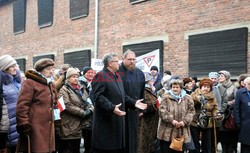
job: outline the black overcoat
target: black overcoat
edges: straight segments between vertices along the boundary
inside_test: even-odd
[[[127,70],[123,64],[124,63],[122,63],[118,71],[121,76],[123,82],[125,94],[132,98],[136,100],[142,99],[144,98],[145,80],[144,74],[141,70],[137,68],[132,71]],[[133,109],[126,107],[126,113],[127,111],[126,120],[126,139],[126,153],[136,153],[137,139],[138,119],[138,111],[132,108]]]
[[[116,150],[125,148],[125,116],[120,117],[113,112],[115,105],[122,104],[121,108],[119,109],[125,111],[125,105],[132,107],[135,105],[135,101],[126,96],[124,90],[123,84],[120,76],[118,73],[114,75],[114,74],[110,72],[107,68],[105,68],[96,74],[92,82],[92,88],[91,97],[94,102],[95,109],[93,118],[92,145],[94,148],[104,150]]]

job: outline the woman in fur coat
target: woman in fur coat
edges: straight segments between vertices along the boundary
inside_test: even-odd
[[[193,116],[195,112],[194,106],[192,98],[188,95],[186,93],[184,89],[183,88],[183,81],[180,79],[172,79],[170,82],[170,88],[169,92],[164,95],[160,105],[159,112],[159,122],[158,126],[157,137],[160,141],[160,145],[161,153],[177,153],[178,151],[173,150],[169,147],[171,143],[172,137],[180,137],[180,135],[184,135],[186,143],[191,141],[190,125],[192,120],[193,120]]]
[[[145,79],[146,82],[144,92],[144,100],[147,105],[148,106],[146,110],[141,113],[140,112],[139,122],[139,126],[137,132],[137,153],[154,153],[154,142],[156,139],[157,130],[158,120],[159,119],[157,106],[156,102],[157,98],[152,89],[153,83],[151,82],[151,78],[149,74]]]
[[[216,117],[218,114],[218,107],[215,96],[213,94],[212,90],[213,82],[208,78],[206,78],[200,81],[200,88],[197,88],[191,95],[194,101],[194,105],[196,113],[191,124],[191,132],[192,136],[195,146],[195,150],[189,152],[194,153],[200,153],[200,149],[202,148],[202,153],[210,153],[211,151],[211,140],[210,142],[211,137],[211,133],[213,125],[212,118],[210,117]],[[200,133],[202,133],[202,138],[201,143],[202,141],[202,145],[200,148],[199,138],[200,140]]]
[[[55,151],[55,128],[54,123],[55,117],[57,120],[59,114],[55,113],[57,108],[57,92],[53,82],[54,62],[50,59],[44,58],[37,61],[34,66],[35,70],[30,70],[26,71],[25,75],[27,79],[23,82],[21,90],[19,95],[18,100],[16,111],[17,117],[17,129],[20,135],[20,147],[27,147],[27,141],[26,139],[29,135],[31,142],[31,152],[33,153],[40,152],[47,153]],[[27,148],[20,148],[24,151],[27,151]]]

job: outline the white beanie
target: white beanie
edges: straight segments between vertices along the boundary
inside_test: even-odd
[[[0,70],[4,71],[8,69],[10,67],[18,63],[16,61],[12,56],[8,55],[4,55],[0,57]]]
[[[73,75],[79,75],[79,73],[77,69],[75,68],[69,68],[66,73],[66,79],[67,79]]]

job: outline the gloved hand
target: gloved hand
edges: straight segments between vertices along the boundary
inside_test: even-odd
[[[240,130],[241,127],[240,124],[235,123],[235,128],[239,130]]]
[[[21,125],[17,126],[17,131],[20,135],[20,136],[24,137],[30,135],[31,133],[31,128],[30,124],[23,124],[25,125]]]
[[[92,112],[90,109],[86,109],[83,114],[83,118],[87,118],[87,117],[91,116]]]

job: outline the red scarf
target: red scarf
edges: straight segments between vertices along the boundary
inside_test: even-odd
[[[71,86],[73,89],[80,90],[80,86],[77,84],[71,84]]]

